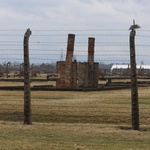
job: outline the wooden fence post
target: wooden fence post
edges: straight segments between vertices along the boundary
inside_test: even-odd
[[[136,70],[136,66],[135,51],[135,38],[136,32],[133,28],[130,33],[130,56],[131,72],[131,90],[132,106],[132,129],[137,130],[139,129],[139,110],[138,95],[137,77]]]
[[[31,101],[30,86],[30,70],[29,55],[29,38],[31,34],[30,28],[29,30],[28,28],[24,36],[24,124],[32,124],[31,117]]]

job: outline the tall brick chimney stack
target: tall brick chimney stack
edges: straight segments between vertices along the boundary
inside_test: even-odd
[[[71,78],[72,73],[71,75],[72,67],[72,61],[74,49],[75,35],[73,34],[68,34],[67,50],[66,58],[65,67],[65,87],[71,87],[71,82],[72,76]]]
[[[95,42],[95,38],[91,37],[89,37],[88,42],[88,71],[89,69],[88,74],[88,85],[89,87],[93,87],[94,85],[93,86],[94,82],[93,84],[94,78],[93,72],[94,70],[94,50]]]
[[[91,37],[89,37],[88,42],[88,62],[89,64],[93,64],[94,62],[94,50],[95,42],[95,38]]]

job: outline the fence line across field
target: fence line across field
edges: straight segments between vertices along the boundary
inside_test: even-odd
[[[43,61],[49,61],[53,60],[58,61],[65,57],[70,50],[68,46],[70,41],[73,40],[68,38],[68,44],[67,41],[67,36],[66,32],[70,32],[67,30],[54,30],[52,34],[50,33],[40,34],[36,33],[30,36],[32,37],[22,44],[18,37],[22,36],[22,34],[10,33],[9,32],[21,32],[24,30],[8,30],[2,31],[1,29],[2,34],[0,34],[0,38],[5,38],[0,41],[1,47],[0,49],[2,58],[1,57],[2,62],[4,60],[8,62],[17,61],[24,64],[24,123],[28,124],[32,124],[31,113],[31,109],[30,82],[31,66],[29,60],[33,65],[35,60],[36,60],[35,64],[40,63]],[[88,39],[92,34],[92,37],[108,37],[103,39],[102,38],[102,43],[99,39],[95,39],[95,41],[98,40],[95,44],[95,52],[96,54],[95,59],[98,63],[103,61],[109,63],[115,62],[113,63],[119,62],[134,65],[134,70],[131,66],[131,79],[131,84],[133,88],[131,93],[132,97],[132,128],[138,131],[139,127],[139,111],[135,105],[139,102],[134,100],[138,98],[137,94],[135,98],[135,93],[138,94],[138,88],[135,89],[137,82],[135,77],[136,71],[136,62],[132,63],[131,59],[133,58],[132,53],[128,54],[129,52],[129,46],[135,49],[135,47],[142,47],[146,51],[149,46],[147,43],[141,44],[137,44],[129,42],[129,35],[125,33],[118,33],[120,31],[127,32],[127,30],[122,29],[94,29],[92,30],[70,30],[71,31],[77,32],[75,35],[78,39],[73,42],[73,47],[75,58],[76,59],[80,58],[79,61],[87,61],[88,53]],[[148,58],[150,54],[146,55],[140,53],[138,48],[137,53],[133,55],[138,57],[136,58],[143,57]],[[144,35],[137,35],[137,38],[147,38],[150,36],[145,34],[145,30],[139,32],[144,32]],[[90,82],[94,79],[94,81],[96,77],[98,83],[98,78],[91,74],[87,78],[91,80]],[[42,33],[43,32],[51,32],[51,30],[33,30],[33,31]],[[72,66],[72,57],[69,61],[68,68],[65,72],[66,73],[68,69]],[[95,33],[97,32],[106,32],[110,32],[115,31],[116,33]],[[122,37],[121,42],[115,42],[116,38],[118,41],[120,37]],[[94,32],[94,33],[80,33],[78,32]],[[56,47],[56,52],[53,51],[53,47]],[[14,56],[9,60],[10,58],[5,56],[10,56]],[[11,40],[6,41],[8,36]],[[92,62],[91,68],[95,67]],[[22,47],[24,47],[24,53],[23,55]],[[12,38],[16,37],[16,40],[12,40]],[[65,33],[55,33],[56,32],[65,32]],[[18,58],[17,56],[22,56],[22,58]],[[27,38],[25,33],[24,38]],[[80,39],[81,36],[84,39]],[[110,37],[111,41],[108,41]],[[19,50],[20,54],[17,54]],[[59,51],[61,53],[55,53]],[[43,58],[44,55],[47,58]],[[93,83],[89,83],[91,86]],[[29,28],[26,33],[30,30]],[[84,52],[81,56],[82,51]],[[2,51],[5,49],[7,51]],[[59,64],[62,66],[64,64]],[[125,53],[125,55],[121,53]],[[115,54],[108,54],[113,53]],[[80,56],[83,58],[78,57]],[[93,72],[93,70],[90,71]],[[131,48],[130,51],[131,53]],[[81,66],[84,67],[86,66]]]

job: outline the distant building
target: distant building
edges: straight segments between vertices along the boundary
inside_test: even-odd
[[[111,70],[111,74],[114,75],[130,75],[130,65],[128,64],[114,64],[113,66],[112,64]],[[148,75],[149,77],[150,73],[150,65],[138,65],[136,66],[137,70],[137,75],[142,75],[140,76]]]

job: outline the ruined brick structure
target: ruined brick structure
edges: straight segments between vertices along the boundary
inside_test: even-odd
[[[90,37],[88,41],[88,62],[79,63],[78,76],[78,87],[87,87],[87,88],[89,87],[94,88],[98,87],[98,77],[99,67],[99,63],[95,63],[94,60],[94,52],[95,38]]]
[[[64,85],[65,87],[65,61],[58,61],[56,65],[56,69],[58,74],[59,74],[59,78],[56,83],[56,87],[59,88],[63,87]]]
[[[57,72],[60,76],[61,77],[57,80],[56,85],[57,88],[73,88],[77,87],[77,64],[76,60],[74,61],[72,61],[73,57],[74,47],[75,35],[73,34],[69,34],[68,37],[67,48],[66,61],[58,61],[57,64]]]
[[[67,52],[66,57],[66,61],[58,61],[56,66],[57,72],[60,76],[61,77],[57,80],[56,85],[57,88],[72,88],[81,87],[86,88],[84,87],[90,88],[94,88],[98,87],[98,81],[99,63],[94,63],[94,53],[95,39],[93,38],[89,38],[88,43],[88,62],[79,63],[78,66],[78,86],[77,83],[77,63],[75,59],[73,62],[72,58],[73,59],[74,46],[75,36],[74,34],[69,34],[68,37]]]
[[[86,62],[82,62],[84,63],[79,62],[78,69],[78,87],[88,87],[88,63]]]

